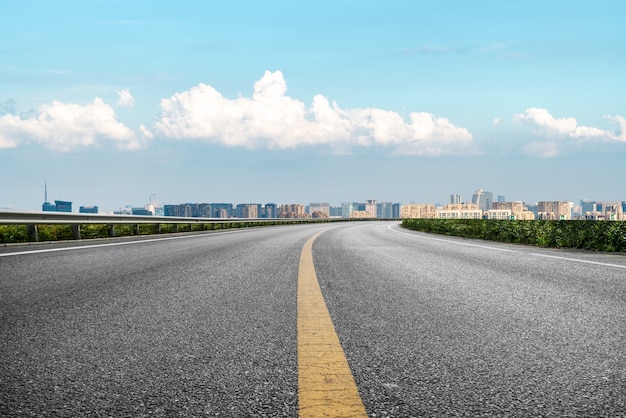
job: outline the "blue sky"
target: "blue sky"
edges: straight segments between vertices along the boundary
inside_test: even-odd
[[[0,207],[36,211],[42,206],[44,180],[48,183],[49,200],[73,200],[74,206],[97,205],[105,212],[125,205],[142,206],[154,192],[161,203],[206,202],[304,203],[376,200],[406,203],[445,203],[454,192],[468,200],[478,187],[529,203],[544,200],[626,200],[624,165],[626,158],[626,3],[622,1],[314,1],[188,1],[122,0],[40,1],[3,1],[0,17]]]

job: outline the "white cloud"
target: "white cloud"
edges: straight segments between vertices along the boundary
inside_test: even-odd
[[[518,114],[514,116],[514,122],[520,125],[526,125],[530,126],[535,134],[547,136],[558,136],[574,138],[596,139],[614,141],[626,141],[626,121],[622,116],[607,117],[611,122],[620,125],[620,132],[616,132],[593,127],[579,126],[575,118],[571,117],[558,119],[551,115],[546,109],[538,108],[529,108],[522,114]]]
[[[140,132],[142,133],[143,137],[147,139],[151,139],[155,137],[154,136],[143,124],[141,125],[140,126]]]
[[[466,129],[455,126],[446,119],[427,113],[410,113],[408,122],[396,112],[373,108],[355,109],[342,109],[335,103],[320,95],[315,96],[309,109],[303,103],[286,95],[287,87],[281,71],[267,72],[254,85],[253,98],[227,99],[211,86],[202,84],[161,101],[161,111],[154,126],[154,131],[164,137],[180,139],[202,140],[232,146],[255,148],[286,149],[309,145],[325,145],[341,152],[353,147],[387,146],[393,154],[425,155],[455,154],[472,150],[473,137]]]
[[[544,142],[534,142],[527,145],[525,149],[529,154],[544,157],[553,157],[557,155],[565,148],[569,146],[582,146],[586,143],[593,142],[626,142],[626,119],[620,115],[612,117],[605,116],[608,120],[620,127],[619,131],[613,131],[581,125],[573,117],[557,118],[550,114],[548,110],[541,108],[528,108],[524,113],[514,115],[513,122],[518,125],[528,126],[535,135],[544,137]]]
[[[129,90],[130,89],[121,89],[123,90],[118,90],[116,91],[118,95],[119,98],[117,102],[117,106],[122,107],[133,107],[134,105],[134,98],[131,94]]]
[[[131,149],[137,148],[141,145],[134,132],[117,120],[114,110],[97,97],[93,102],[83,106],[76,104],[67,104],[56,101],[41,106],[25,116],[7,115],[0,117],[0,147],[12,147],[31,142],[40,143],[51,149],[63,151],[67,151],[77,147],[94,146],[106,141],[113,141],[118,148]]]

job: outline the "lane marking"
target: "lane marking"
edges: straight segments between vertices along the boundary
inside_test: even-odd
[[[298,393],[299,417],[367,417],[367,415],[345,355],[341,346],[321,291],[314,267],[312,253],[313,242],[323,231],[316,234],[305,243],[301,254],[298,277],[297,304]]]
[[[614,264],[595,261],[585,260],[565,257],[538,253],[521,251],[517,250],[493,247],[485,245],[474,244],[452,240],[432,237],[406,232],[392,228],[392,225],[388,225],[388,229],[393,232],[402,234],[422,239],[438,241],[460,245],[504,252],[516,253],[529,255],[539,257],[562,260],[587,264],[626,269],[626,265]]]
[[[157,238],[133,241],[127,241],[111,243],[95,244],[79,246],[54,248],[43,249],[4,253],[0,253],[0,257],[14,256],[21,255],[66,251],[75,250],[117,246],[138,244],[162,241],[183,239],[196,238],[217,235],[237,233],[247,231],[245,230],[232,230],[234,231],[210,232],[205,234],[187,235],[171,237]],[[54,241],[50,243],[54,244]]]

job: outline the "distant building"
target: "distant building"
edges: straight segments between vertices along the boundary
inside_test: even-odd
[[[325,214],[326,216],[324,217],[330,217],[330,207],[329,203],[310,203],[309,205],[308,212],[312,217],[315,212],[320,212]],[[322,216],[317,216],[320,217]]]
[[[263,213],[263,217],[266,218],[274,219],[278,218],[278,207],[276,204],[272,203],[266,203],[264,207]]]
[[[52,204],[51,203],[46,201],[42,205],[42,211],[52,212],[56,212],[56,205]]]
[[[211,218],[212,208],[208,203],[184,203],[186,204],[172,205],[163,205],[163,212],[164,216],[183,217]]]
[[[436,207],[431,204],[408,204],[406,205],[401,205],[399,217],[402,218],[436,218]]]
[[[376,204],[376,210],[377,218],[388,219],[394,218],[393,213],[393,203],[391,202],[382,202]]]
[[[350,215],[353,211],[358,210],[358,203],[354,202],[342,202],[341,207],[341,217],[344,218],[350,218]]]
[[[401,218],[400,217],[401,208],[401,204],[399,203],[393,203],[392,208],[392,218],[397,219]]]
[[[245,219],[256,219],[260,217],[259,214],[260,213],[259,209],[260,205],[258,204],[237,204],[237,217]]]
[[[147,216],[153,216],[153,213],[149,210],[145,208],[141,208],[139,207],[137,208],[132,208],[132,215]]]
[[[472,198],[472,203],[477,205],[479,210],[486,211],[492,208],[493,196],[492,192],[487,191],[480,189],[475,191]]]
[[[591,201],[587,199],[585,200],[581,200],[581,218],[587,220],[626,220],[626,216],[624,214],[626,211],[626,202],[616,201]]]
[[[436,212],[436,217],[440,219],[481,219],[483,215],[483,211],[479,208],[477,204],[471,203],[465,204],[449,204],[437,209]]]
[[[53,212],[68,212],[68,213],[72,212],[72,202],[55,200],[55,204],[54,205],[48,202],[44,202],[42,206],[42,210],[44,211]]]
[[[512,217],[512,213],[510,209],[491,209],[487,211],[483,213],[483,214],[486,219],[493,220],[510,220]]]
[[[535,214],[526,207],[523,202],[519,201],[514,202],[494,202],[492,205],[492,210],[510,210],[513,219],[520,220],[535,220]]]
[[[331,217],[325,212],[321,211],[317,210],[319,211],[315,211],[310,214],[312,218],[317,218],[315,219],[323,218],[327,218]]]
[[[375,218],[374,217],[369,211],[365,210],[358,210],[350,213],[350,218],[357,219]]]
[[[377,209],[376,200],[372,199],[368,199],[370,200],[366,200],[365,207],[365,211],[369,212],[371,216],[372,217],[376,218],[377,216]]]
[[[79,209],[79,213],[88,213],[97,214],[98,212],[98,206],[80,206]]]
[[[284,204],[279,206],[279,218],[307,218],[310,216],[306,214],[305,205],[301,204]]]
[[[450,195],[450,204],[458,204],[462,203],[462,200],[461,195],[457,194],[454,194]]]
[[[233,203],[210,203],[211,211],[211,215],[208,217],[219,218],[229,218],[233,217]]]
[[[568,220],[572,219],[572,203],[564,201],[542,201],[537,203],[537,219],[544,220]]]

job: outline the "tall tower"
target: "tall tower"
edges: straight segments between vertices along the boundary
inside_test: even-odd
[[[47,187],[47,179],[44,184],[44,202],[42,205],[42,211],[46,211],[50,212],[50,211],[54,212],[58,210],[57,209],[56,205],[51,204],[48,200]]]
[[[477,205],[480,210],[484,211],[491,210],[493,201],[493,196],[492,192],[486,191],[480,189],[475,191],[472,198],[472,203]]]

